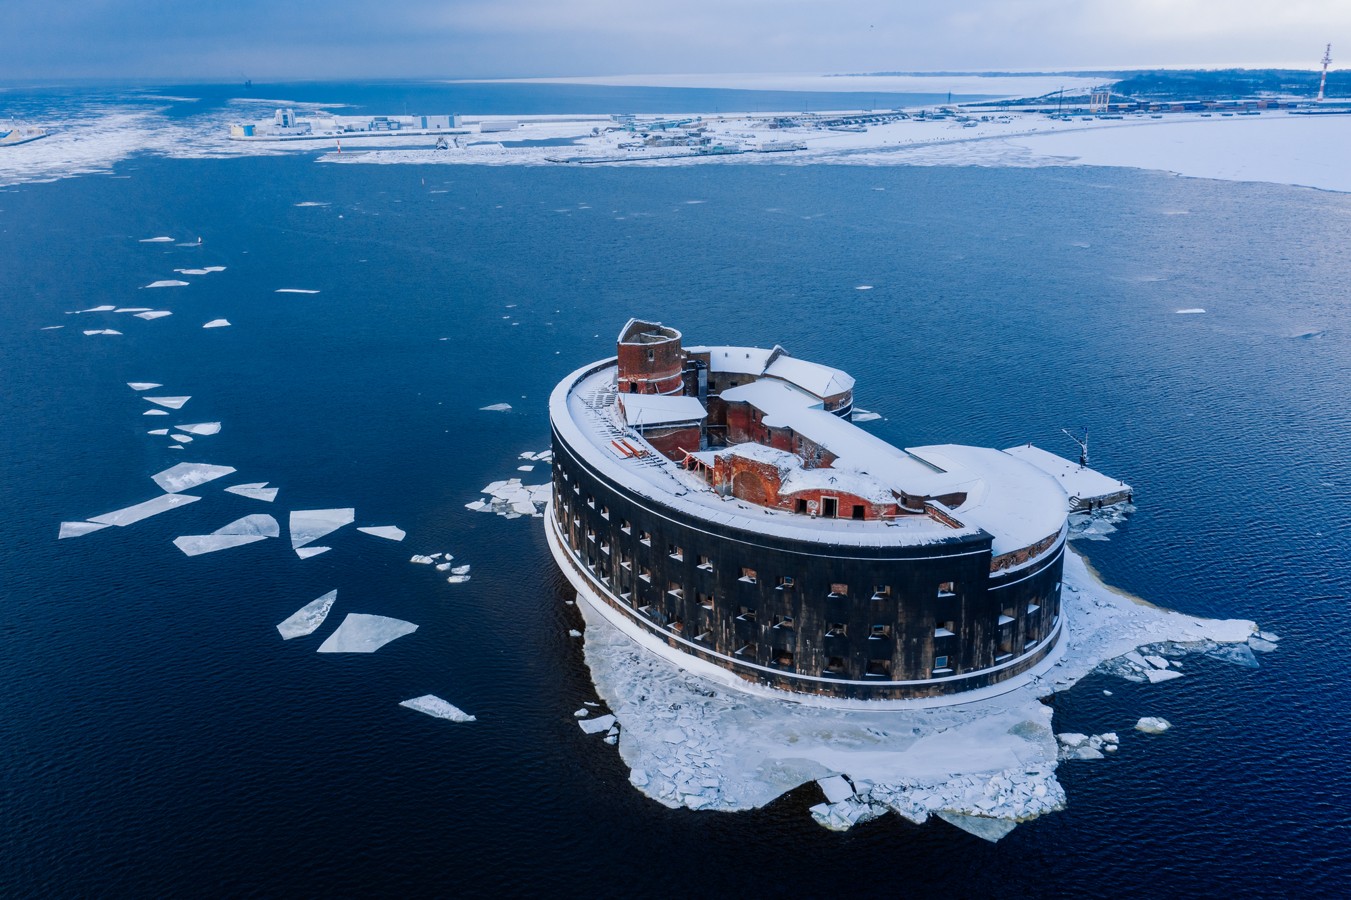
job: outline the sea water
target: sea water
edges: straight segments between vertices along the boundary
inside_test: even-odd
[[[188,160],[133,156],[104,175],[12,187],[0,194],[0,488],[3,612],[0,879],[13,894],[352,893],[751,893],[904,887],[917,893],[1226,892],[1334,893],[1351,879],[1345,755],[1351,472],[1350,259],[1351,197],[1288,187],[1189,180],[1130,170],[727,166],[601,170],[322,165],[302,151],[275,158]],[[665,809],[632,789],[615,749],[579,731],[572,712],[596,698],[573,629],[583,625],[535,520],[482,515],[464,508],[494,479],[547,480],[547,465],[518,474],[519,454],[548,447],[546,395],[569,370],[612,353],[617,329],[634,314],[679,327],[689,342],[775,345],[855,374],[859,404],[884,416],[865,427],[902,446],[954,441],[1003,447],[1027,441],[1075,455],[1061,428],[1090,427],[1093,465],[1134,485],[1138,510],[1105,541],[1081,545],[1107,582],[1198,616],[1251,618],[1284,638],[1255,671],[1204,659],[1186,662],[1187,677],[1152,687],[1096,675],[1054,701],[1056,730],[1124,735],[1114,758],[1060,767],[1070,805],[991,846],[936,821],[919,828],[889,816],[843,835],[820,830],[806,812],[820,794],[811,784],[758,811],[725,815]],[[399,525],[408,535],[398,543],[343,529],[322,538],[333,550],[305,560],[277,538],[189,559],[171,543],[251,514],[352,507],[358,526]],[[202,485],[202,501],[136,523],[57,542],[58,525],[138,503],[159,493],[150,476],[184,460],[235,467],[229,481],[280,488],[272,505]],[[372,654],[315,654],[322,633],[282,642],[275,624],[335,588],[332,625],[352,613],[400,618],[420,628]],[[176,450],[147,429],[219,420],[223,429]],[[141,416],[147,405],[126,382],[192,399],[171,418]],[[399,706],[429,693],[478,718],[456,725]],[[439,551],[474,569],[460,585],[407,558]],[[227,268],[146,299],[139,286],[207,265]],[[110,313],[64,314],[104,304],[172,309],[153,322]],[[1131,724],[1146,714],[1173,722],[1166,736],[1130,737]]]

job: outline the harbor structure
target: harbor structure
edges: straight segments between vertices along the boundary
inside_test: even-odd
[[[678,664],[799,696],[886,700],[943,697],[997,684],[1033,669],[1055,651],[1066,632],[1059,598],[1070,501],[1061,478],[1013,452],[950,444],[899,449],[852,423],[854,379],[839,369],[794,357],[781,347],[685,346],[679,330],[634,318],[620,330],[615,356],[582,367],[560,382],[549,400],[553,444],[552,501],[544,520],[551,551],[580,597],[630,636]]]

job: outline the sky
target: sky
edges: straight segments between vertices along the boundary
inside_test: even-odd
[[[1351,66],[1351,2],[1342,0],[825,0],[323,0],[0,0],[0,81],[76,78],[255,81],[375,78],[476,78],[660,73],[1052,70],[1163,67],[1317,67],[1326,43]]]

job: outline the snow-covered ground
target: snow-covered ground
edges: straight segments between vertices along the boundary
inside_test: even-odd
[[[1187,657],[1204,652],[1239,665],[1256,665],[1250,649],[1275,650],[1247,620],[1206,620],[1156,607],[1104,585],[1080,556],[1070,552],[1065,561],[1063,606],[1069,630],[1062,656],[1038,676],[1007,693],[959,705],[908,709],[831,708],[748,693],[689,673],[635,644],[586,603],[578,603],[586,617],[585,656],[599,693],[618,723],[618,747],[635,788],[669,807],[733,811],[756,808],[809,781],[819,781],[829,801],[812,808],[813,817],[826,827],[840,830],[891,811],[918,823],[933,815],[994,841],[1022,822],[1062,808],[1067,800],[1055,772],[1062,759],[1093,759],[1149,738],[1140,733],[1055,736],[1051,708],[1040,699],[1069,688],[1105,661],[1105,670],[1140,683],[1183,677]]]

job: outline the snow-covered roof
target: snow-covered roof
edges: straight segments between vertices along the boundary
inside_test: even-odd
[[[1107,497],[1130,491],[1129,485],[1030,444],[1007,448],[1004,452],[1027,462],[1055,478],[1069,496],[1087,500],[1092,498]]]
[[[630,394],[619,394],[618,401],[624,413],[626,424],[632,427],[681,424],[700,422],[706,415],[706,410],[697,398],[682,395]]]
[[[710,353],[710,371],[759,376],[763,373],[773,351],[761,348],[693,346],[685,349],[690,353]]]
[[[822,398],[836,395],[852,389],[855,383],[853,377],[838,369],[780,354],[770,364],[763,373],[767,376],[782,379],[798,386]]]

